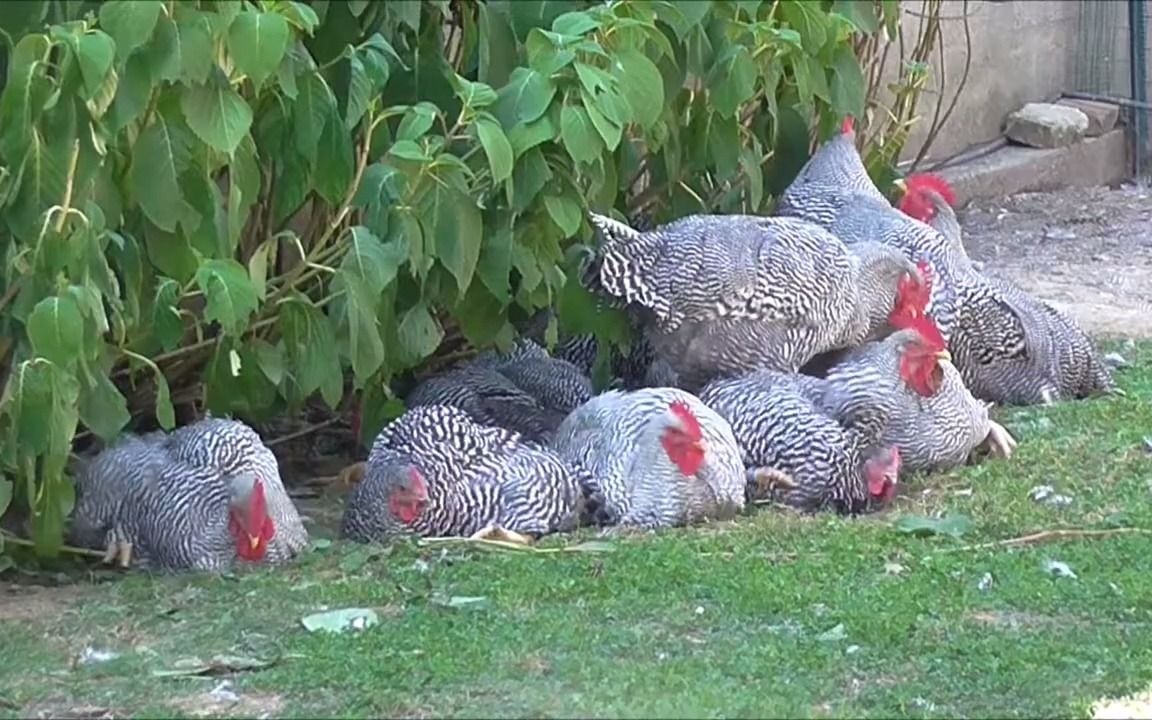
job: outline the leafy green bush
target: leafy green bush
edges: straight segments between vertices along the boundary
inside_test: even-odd
[[[515,339],[513,320],[554,305],[564,330],[627,341],[621,318],[601,311],[570,277],[577,244],[590,240],[585,211],[649,212],[659,221],[698,211],[763,213],[808,156],[811,143],[870,102],[853,43],[897,22],[897,2],[762,2],[366,1],[112,0],[102,3],[6,2],[0,13],[8,71],[0,103],[0,208],[6,264],[0,301],[4,393],[0,413],[0,514],[11,502],[30,511],[30,531],[39,553],[56,553],[73,499],[67,465],[77,431],[111,439],[136,416],[169,429],[175,422],[174,405],[201,400],[210,410],[260,421],[293,410],[316,392],[334,409],[351,389],[365,393],[363,434],[370,437],[397,408],[387,381],[431,357]]]

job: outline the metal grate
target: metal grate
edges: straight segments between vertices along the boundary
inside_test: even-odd
[[[1071,95],[1114,102],[1121,105],[1128,130],[1135,175],[1144,178],[1152,169],[1152,145],[1149,141],[1149,130],[1152,126],[1152,105],[1148,102],[1152,94],[1152,73],[1148,63],[1152,55],[1152,39],[1147,30],[1152,21],[1152,6],[1144,0],[1128,0],[1124,2],[1101,2],[1081,0],[1076,52],[1071,59]]]

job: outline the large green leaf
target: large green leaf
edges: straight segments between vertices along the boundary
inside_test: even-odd
[[[370,294],[378,296],[395,277],[401,265],[407,260],[409,251],[404,237],[384,243],[365,227],[355,226],[349,233],[349,249],[341,264],[340,273],[345,279],[352,278],[361,282]]]
[[[859,117],[863,114],[865,105],[866,81],[852,47],[848,45],[843,45],[837,49],[833,65],[830,91],[833,110],[839,115]]]
[[[274,74],[286,52],[291,34],[287,20],[280,14],[247,10],[240,13],[231,23],[228,34],[228,49],[240,71],[250,78],[258,91],[266,79]]]
[[[362,383],[372,376],[385,361],[385,351],[377,314],[379,295],[371,290],[363,280],[358,277],[345,276],[343,280],[346,291],[344,306],[345,310],[349,344],[349,355],[355,377]]]
[[[229,84],[220,71],[211,74],[206,83],[188,88],[181,94],[181,105],[189,127],[204,142],[220,152],[231,154],[247,134],[251,126],[253,118],[252,111],[248,104]]]
[[[479,140],[487,155],[494,183],[501,183],[511,175],[513,167],[513,155],[512,148],[498,121],[490,113],[482,112],[476,116],[475,127]]]
[[[62,367],[72,366],[83,352],[83,321],[80,308],[70,294],[62,296],[45,298],[36,304],[26,321],[26,330],[34,352]]]
[[[116,46],[111,37],[103,32],[96,30],[77,39],[77,57],[86,92],[85,99],[90,99],[100,91],[111,68],[115,57]]]
[[[404,355],[409,365],[415,365],[434,353],[443,339],[443,330],[432,314],[427,304],[420,302],[411,308],[404,314],[399,327],[399,338]]]
[[[656,123],[664,112],[664,82],[660,71],[651,60],[634,48],[625,47],[615,53],[613,59],[613,74],[617,79],[621,91],[631,107],[635,118],[642,128],[649,129]]]
[[[604,148],[603,141],[584,108],[577,105],[566,105],[562,108],[561,119],[561,138],[568,153],[577,163],[588,163],[600,156]]]
[[[294,298],[281,305],[279,321],[290,373],[301,395],[305,397],[319,389],[325,400],[331,406],[336,406],[343,392],[343,381],[333,329],[329,319],[306,299]]]
[[[140,135],[135,146],[130,175],[132,193],[146,216],[158,227],[169,232],[173,232],[179,219],[185,215],[186,205],[180,183],[180,176],[188,166],[190,153],[189,140],[184,131],[158,114]]]
[[[306,74],[298,81],[298,95],[293,107],[293,124],[295,135],[295,149],[302,156],[310,160],[315,159],[318,145],[326,123],[336,114],[335,99],[331,91],[320,74],[315,72]]]
[[[108,441],[116,437],[131,419],[125,398],[104,371],[98,368],[95,372],[84,373],[79,400],[79,410],[80,420],[101,439]]]
[[[137,48],[148,42],[152,35],[163,8],[162,0],[109,0],[100,6],[99,15],[100,27],[116,41],[116,51],[120,58],[126,58]]]
[[[244,266],[231,258],[207,260],[196,273],[196,282],[206,298],[204,314],[205,321],[217,321],[227,335],[237,336],[247,328],[249,317],[259,306],[258,295]]]
[[[482,240],[482,219],[480,211],[473,199],[449,184],[440,181],[428,197],[423,220],[433,236],[438,260],[453,275],[460,297],[464,294],[472,280],[479,257]]]
[[[159,343],[163,350],[170,351],[179,346],[184,333],[184,326],[179,307],[179,303],[181,292],[180,284],[170,278],[162,277],[158,281],[153,302],[152,327],[153,335]]]
[[[732,47],[724,57],[718,61],[709,81],[710,95],[717,112],[724,117],[733,117],[741,107],[754,93],[757,73],[755,65],[748,50],[742,44]]]

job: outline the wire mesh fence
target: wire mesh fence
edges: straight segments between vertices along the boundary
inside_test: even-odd
[[[1122,107],[1121,117],[1127,129],[1134,176],[1145,178],[1152,173],[1152,145],[1149,141],[1149,130],[1152,126],[1152,102],[1152,74],[1149,67],[1149,59],[1152,55],[1152,39],[1147,30],[1152,21],[1152,6],[1144,0],[1101,2],[1081,0],[1076,50],[1071,58],[1070,95],[1116,103]]]

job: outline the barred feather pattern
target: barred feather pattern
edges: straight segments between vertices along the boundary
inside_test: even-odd
[[[589,274],[594,291],[620,299],[643,314],[647,336],[655,352],[677,373],[680,387],[694,390],[713,377],[731,375],[759,367],[794,372],[818,352],[859,342],[869,333],[872,319],[886,316],[894,301],[896,278],[913,265],[898,252],[879,250],[866,260],[850,252],[837,238],[811,223],[791,218],[762,218],[750,216],[689,216],[643,234],[611,219],[594,215],[593,220],[603,239]],[[892,278],[887,294],[870,287],[861,293],[865,269]],[[886,254],[888,263],[877,261]]]
[[[850,352],[828,371],[826,381],[849,396],[858,397],[864,389],[873,403],[884,405],[886,418],[880,436],[881,445],[894,445],[899,448],[904,469],[912,471],[930,471],[945,470],[965,463],[971,452],[986,439],[991,429],[987,405],[975,398],[965,385],[958,370],[951,362],[941,360],[942,382],[936,393],[927,399],[907,387],[899,375],[899,360],[904,348],[915,339],[915,330],[906,330],[894,334],[882,341],[868,343]]]
[[[524,440],[518,433],[477,423],[464,410],[443,404],[413,407],[380,431],[370,452],[364,478],[351,493],[346,504],[341,526],[343,536],[360,542],[378,541],[402,534],[422,536],[468,536],[490,525],[536,537],[554,532],[572,530],[578,523],[583,506],[582,477],[545,447]],[[389,497],[411,468],[418,470],[427,485],[427,508],[408,526],[389,512]]]
[[[935,277],[927,309],[947,341],[951,342],[955,318],[962,303],[956,289],[976,271],[962,245],[943,236],[934,229],[894,208],[872,182],[855,147],[846,135],[838,135],[817,151],[782,195],[776,211],[779,216],[800,218],[816,224],[832,233],[850,247],[865,242],[877,242],[897,248],[913,263],[924,261],[929,264]]]
[[[477,422],[501,427],[520,433],[533,442],[545,442],[569,413],[592,396],[593,389],[590,379],[576,366],[564,360],[551,357],[544,348],[527,339],[521,339],[510,353],[486,352],[457,368],[425,380],[406,396],[406,402],[409,407],[432,405],[449,405],[462,409]]]
[[[267,549],[266,560],[273,564],[287,561],[302,552],[308,546],[309,536],[297,509],[286,489],[280,476],[278,462],[273,452],[267,447],[254,429],[242,421],[208,416],[196,422],[174,430],[166,442],[174,458],[189,464],[214,470],[218,477],[230,476],[245,472],[253,473],[263,482],[268,513],[275,524],[276,532]]]
[[[738,445],[729,424],[692,394],[675,388],[650,388],[633,391],[609,391],[593,398],[568,416],[558,431],[551,447],[571,466],[581,468],[590,480],[589,494],[597,505],[599,523],[653,529],[732,517],[744,507],[744,470]],[[699,421],[705,446],[705,460],[695,476],[685,476],[669,458],[659,439],[672,421],[668,408],[675,402],[684,402]]]
[[[642,327],[633,331],[632,340],[627,355],[614,346],[609,347],[611,372],[615,380],[613,384],[618,389],[631,390],[652,387],[678,387],[678,379],[674,370],[661,358],[657,357],[651,344],[644,335]],[[596,335],[586,334],[569,337],[557,345],[554,355],[575,365],[586,375],[592,376],[600,346]]]
[[[71,545],[87,548],[103,548],[116,522],[121,503],[157,477],[171,459],[165,446],[166,434],[161,431],[141,436],[125,434],[98,454],[85,460],[75,475],[76,498],[69,524],[67,536]]]
[[[784,472],[794,481],[796,488],[774,490],[768,496],[750,480],[747,490],[753,500],[774,500],[807,512],[831,508],[843,514],[858,514],[869,509],[869,493],[863,470],[865,455],[870,446],[866,434],[847,428],[822,407],[822,399],[829,390],[825,380],[767,370],[757,370],[738,377],[714,380],[701,391],[701,400],[729,422],[742,452],[742,462],[748,469],[749,479],[758,468],[772,469]]]
[[[1116,387],[1111,371],[1102,360],[1093,342],[1075,320],[1007,280],[994,275],[973,272],[958,294],[964,299],[958,315],[953,351],[957,367],[973,394],[982,399],[1007,405],[1027,405],[1082,398],[1111,391]],[[930,224],[956,244],[962,244],[962,230],[951,207],[933,192],[927,195],[935,211]]]
[[[84,547],[104,549],[110,540],[132,543],[135,564],[159,570],[183,570],[224,571],[236,562],[235,542],[228,531],[231,478],[242,473],[250,473],[263,481],[267,510],[275,526],[275,534],[269,543],[264,560],[271,565],[286,562],[300,553],[308,543],[308,533],[280,478],[276,459],[252,428],[238,421],[209,417],[168,434],[159,431],[142,436],[126,435],[88,462],[77,476],[77,502],[70,522],[69,540]]]

